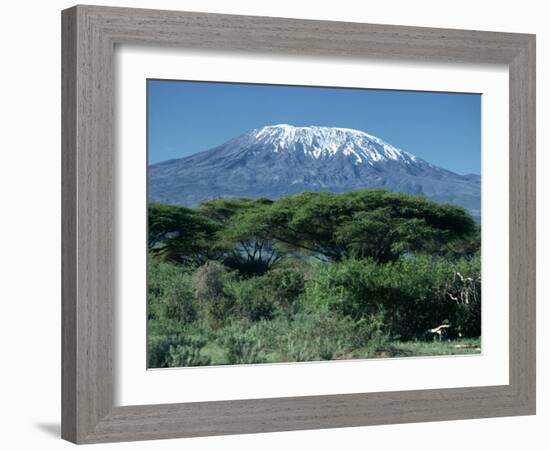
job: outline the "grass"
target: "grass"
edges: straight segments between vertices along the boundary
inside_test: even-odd
[[[471,339],[464,339],[436,341],[390,341],[384,347],[374,350],[368,347],[358,349],[348,353],[334,354],[331,360],[350,360],[380,358],[399,357],[416,357],[456,355],[477,354],[481,354],[480,339],[469,338]],[[231,364],[224,347],[215,342],[208,342],[202,350],[202,354],[208,357],[210,361],[209,365],[224,365]],[[257,362],[266,363],[278,363],[291,362],[285,356],[278,352],[271,352],[262,352],[262,358]]]
[[[411,356],[425,356],[448,355],[481,354],[481,338],[471,338],[469,339],[459,339],[450,341],[446,340],[429,342],[421,341],[397,342],[392,342],[390,350],[391,354],[386,356],[402,357]]]

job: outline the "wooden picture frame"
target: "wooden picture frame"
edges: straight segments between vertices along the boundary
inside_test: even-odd
[[[264,432],[535,414],[535,35],[520,34],[227,15],[89,6],[76,6],[62,12],[62,204],[63,208],[62,281],[62,438],[77,443],[88,443]],[[113,407],[113,299],[114,293],[113,232],[113,148],[113,56],[115,45],[126,43],[205,49],[363,58],[367,57],[508,65],[509,71],[509,154],[510,268],[509,291],[509,384],[496,386],[205,402]]]

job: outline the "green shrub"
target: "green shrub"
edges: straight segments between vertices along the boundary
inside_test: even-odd
[[[305,276],[302,268],[297,265],[289,267],[276,268],[265,274],[262,278],[262,283],[266,292],[271,298],[274,304],[276,304],[279,310],[286,315],[290,316],[297,312],[297,301],[304,290],[305,280]]]
[[[175,346],[171,346],[169,349],[168,361],[169,367],[178,367],[201,366],[210,365],[210,357],[201,354],[202,349],[206,345],[206,341],[202,339],[193,338],[189,338]]]
[[[226,286],[230,275],[225,267],[216,261],[210,261],[197,269],[196,274],[196,286],[197,298],[206,314],[215,321],[221,322],[231,315],[234,305],[234,298],[226,293]]]
[[[350,333],[350,347],[353,349],[366,349],[368,354],[373,355],[377,352],[387,348],[391,340],[389,334],[385,329],[383,316],[379,315],[377,316],[364,317],[353,323]]]
[[[447,288],[447,296],[453,301],[454,311],[453,325],[459,336],[466,337],[477,337],[481,335],[481,292],[480,261],[478,257],[473,259],[459,261],[456,266],[454,275]]]
[[[261,276],[249,278],[227,277],[227,281],[225,293],[233,299],[234,313],[236,318],[253,321],[270,320],[281,314],[288,317],[296,312],[296,303],[304,288],[304,273],[290,268],[275,268]]]
[[[350,259],[337,263],[319,265],[306,285],[302,301],[305,306],[315,309],[324,308],[340,316],[349,317],[356,321],[366,317],[378,317],[383,324],[383,332],[389,334],[394,338],[409,339],[425,338],[427,330],[439,326],[446,320],[465,337],[479,336],[480,328],[480,301],[479,258],[450,262],[446,260],[427,257],[406,257],[392,263],[378,264],[371,260],[360,260]],[[467,303],[453,301],[450,294],[463,286],[455,286],[458,272],[463,276],[478,280],[469,287],[473,291],[468,294],[472,301]]]
[[[192,273],[179,266],[168,263],[160,262],[153,258],[149,258],[148,263],[148,313],[149,319],[168,320],[174,320],[180,323],[185,324],[192,322],[197,319],[198,313],[198,306],[196,300],[194,282]]]
[[[296,314],[292,320],[287,322],[287,329],[279,335],[277,346],[282,361],[295,361],[328,360],[351,349],[349,343],[353,322],[348,318],[342,318],[325,311],[309,311]]]
[[[264,320],[256,322],[242,321],[232,323],[220,331],[219,343],[226,349],[227,360],[228,364],[246,364],[262,362],[281,362],[329,360],[353,350],[353,340],[354,325],[350,318],[339,318],[325,312],[313,311],[299,313],[290,320],[282,316],[269,320]]]
[[[229,364],[250,364],[264,362],[261,356],[262,346],[260,335],[257,328],[248,324],[244,324],[234,323],[224,329],[220,340],[227,353],[227,360]]]
[[[206,344],[205,340],[181,335],[169,335],[167,336],[148,336],[148,367],[153,368],[181,367],[188,366],[197,366],[208,365],[211,360],[200,352]]]
[[[235,308],[234,312],[236,318],[255,321],[272,319],[275,315],[277,306],[272,297],[266,288],[263,282],[263,277],[256,277],[247,279],[233,279],[228,286],[228,293],[234,300],[234,304]]]
[[[279,261],[262,275],[245,277],[218,262],[210,261],[196,269],[159,261],[153,257],[149,259],[148,322],[148,367],[174,367],[215,364],[250,364],[264,362],[314,361],[340,358],[344,359],[380,355],[381,351],[391,353],[395,340],[433,341],[433,334],[427,331],[444,323],[451,325],[446,334],[448,339],[478,337],[481,333],[481,285],[479,256],[455,260],[407,255],[393,262],[382,263],[366,259],[347,259],[337,262],[316,261],[312,258],[288,258]]]

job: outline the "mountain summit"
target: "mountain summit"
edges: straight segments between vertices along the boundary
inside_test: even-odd
[[[268,126],[254,130],[242,136],[250,138],[252,142],[274,152],[301,152],[305,155],[317,159],[332,159],[339,153],[349,158],[353,164],[368,164],[373,165],[381,161],[401,161],[408,164],[419,161],[415,156],[394,147],[376,137],[361,131],[352,129],[314,126],[301,127],[283,124],[279,125]]]
[[[252,130],[219,146],[184,158],[166,161],[149,166],[148,183],[150,200],[194,207],[209,199],[224,197],[278,198],[304,191],[324,191],[343,192],[378,187],[401,192],[423,195],[433,200],[462,205],[478,220],[480,215],[480,177],[476,175],[459,175],[431,164],[372,135],[355,129],[316,126],[298,127],[285,124],[279,124]]]

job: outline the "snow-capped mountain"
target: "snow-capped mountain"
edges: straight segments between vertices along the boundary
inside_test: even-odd
[[[246,134],[252,142],[261,145],[265,148],[271,148],[273,152],[301,151],[306,155],[316,159],[331,158],[341,151],[344,156],[349,156],[354,164],[368,164],[373,165],[380,161],[401,161],[408,164],[419,160],[414,155],[395,148],[378,138],[361,131],[350,129],[313,126],[307,127],[295,127],[290,125],[283,124],[264,127]]]
[[[325,191],[342,192],[376,187],[380,187],[395,191],[424,195],[434,200],[462,205],[477,219],[480,215],[480,177],[476,175],[459,175],[431,164],[376,137],[359,130],[318,126],[298,127],[282,124],[252,130],[219,146],[184,158],[166,161],[149,166],[148,183],[150,200],[168,203],[195,206],[206,200],[223,197],[265,197],[274,199],[304,191]]]

